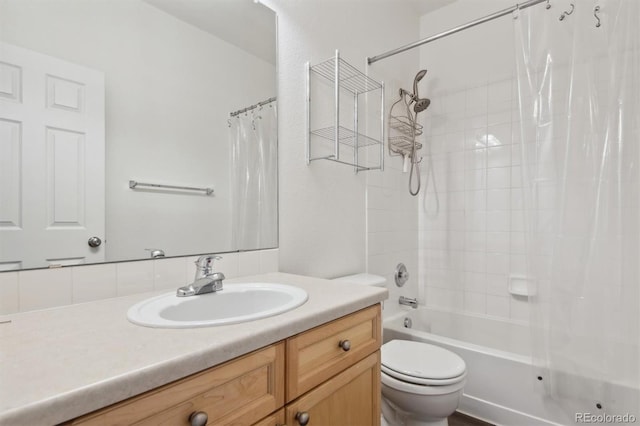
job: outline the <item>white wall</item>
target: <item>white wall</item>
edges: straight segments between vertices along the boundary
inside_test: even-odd
[[[229,112],[275,96],[275,67],[268,63],[220,39],[139,0],[115,2],[98,0],[88,2],[75,0],[48,2],[21,0],[6,0],[1,3],[4,16],[2,23],[2,40],[105,72],[106,85],[107,225],[106,249],[108,260],[115,260],[148,257],[145,248],[162,248],[168,256],[231,250],[231,232],[229,170],[230,161],[227,120]],[[134,191],[128,188],[129,179],[166,184],[215,187],[215,197],[190,194]]]
[[[390,229],[392,211],[405,212],[404,208],[390,203],[401,198],[385,193],[384,188],[395,184],[391,167],[384,172],[372,171],[354,175],[351,167],[330,162],[316,161],[308,167],[305,163],[305,62],[317,63],[331,57],[338,48],[342,57],[377,80],[384,80],[387,85],[387,101],[399,83],[409,85],[417,66],[417,54],[410,53],[399,59],[366,67],[366,58],[414,40],[418,37],[418,15],[407,4],[400,7],[397,1],[322,1],[270,0],[264,2],[278,12],[279,54],[279,112],[280,266],[281,271],[324,277],[333,277],[368,270],[383,275],[390,275],[392,264],[384,254],[390,252],[400,253],[405,247],[404,240],[391,247],[391,235],[385,235],[386,241],[380,239],[368,246],[371,256],[366,256],[367,241]],[[386,211],[387,217],[383,220],[376,219],[367,227],[368,215],[374,210]],[[407,197],[406,203],[414,202]]]

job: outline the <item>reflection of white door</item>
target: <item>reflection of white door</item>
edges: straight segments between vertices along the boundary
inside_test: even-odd
[[[28,50],[0,42],[0,270],[87,263],[104,260],[104,245],[94,248],[89,247],[88,238],[95,236],[104,239],[104,169],[105,136],[104,123],[104,77],[102,73]]]

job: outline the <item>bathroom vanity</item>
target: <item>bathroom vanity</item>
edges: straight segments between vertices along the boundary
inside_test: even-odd
[[[0,388],[0,424],[163,424],[171,425],[228,424],[264,425],[331,424],[375,425],[379,423],[380,403],[380,348],[381,340],[380,302],[387,297],[386,289],[347,285],[320,279],[276,273],[228,281],[229,283],[250,281],[277,282],[298,286],[307,291],[309,298],[305,304],[281,315],[241,324],[181,330],[146,328],[129,323],[126,319],[127,307],[153,294],[131,296],[6,317],[12,323],[0,325],[1,349]]]

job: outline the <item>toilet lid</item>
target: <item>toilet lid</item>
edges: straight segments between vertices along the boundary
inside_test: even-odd
[[[456,354],[441,347],[421,342],[398,340],[393,340],[381,346],[382,371],[401,380],[417,383],[437,385],[440,380],[444,384],[448,384],[464,378],[466,367],[464,360]]]

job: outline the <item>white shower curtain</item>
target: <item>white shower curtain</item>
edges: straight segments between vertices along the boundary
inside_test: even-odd
[[[255,109],[230,119],[229,136],[232,145],[231,192],[233,200],[231,213],[233,219],[232,242],[237,249],[242,251],[277,247],[278,224],[277,211],[277,108],[275,101],[267,105]]]
[[[551,1],[552,9],[538,6],[521,11],[514,17],[520,113],[519,147],[524,190],[524,218],[527,228],[534,357],[539,383],[551,398],[561,402],[566,412],[611,413],[617,411],[638,413],[638,400],[619,401],[617,386],[636,388],[640,387],[640,273],[640,208],[640,0],[577,0],[571,6],[568,1]],[[574,12],[559,20],[560,13],[574,8]]]

